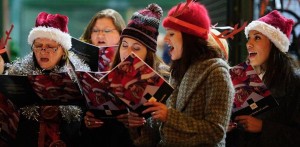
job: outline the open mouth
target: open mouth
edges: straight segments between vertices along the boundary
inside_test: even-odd
[[[257,52],[249,52],[249,58],[252,58],[256,56],[257,54]]]
[[[170,45],[168,45],[169,52],[172,52],[174,49],[174,47]]]
[[[48,62],[49,60],[49,58],[40,58],[40,61],[43,62]]]
[[[106,43],[103,41],[98,41],[98,43],[99,45],[104,44]]]

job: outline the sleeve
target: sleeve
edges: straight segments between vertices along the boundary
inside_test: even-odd
[[[194,89],[193,93],[201,93],[201,86],[205,85],[204,88],[204,98],[199,98],[197,94],[194,94],[195,101],[189,101],[194,104],[188,104],[194,112],[185,112],[190,113],[193,115],[187,115],[172,108],[169,109],[168,114],[168,119],[162,127],[162,131],[163,137],[166,142],[174,143],[173,146],[180,145],[188,145],[185,143],[189,143],[191,145],[208,144],[215,145],[224,140],[231,113],[232,104],[234,92],[233,86],[227,69],[222,67],[214,69],[210,72],[205,82],[198,85],[196,89]],[[204,109],[203,114],[196,113],[200,109]],[[205,99],[203,103],[199,102],[201,99]],[[195,116],[195,114],[200,115],[202,116]],[[197,81],[196,77],[194,81]]]

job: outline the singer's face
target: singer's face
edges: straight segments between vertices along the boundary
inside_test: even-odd
[[[122,61],[133,52],[139,57],[143,60],[145,61],[147,53],[147,48],[143,44],[138,41],[137,40],[126,37],[125,36],[122,40],[119,51],[120,51],[120,55],[121,61]]]
[[[36,38],[34,42],[32,48],[33,51],[36,58],[37,62],[42,69],[50,70],[54,68],[60,62],[62,58],[65,54],[63,47],[60,45],[55,41],[45,38]]]

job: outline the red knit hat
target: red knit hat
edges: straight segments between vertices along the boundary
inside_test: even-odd
[[[204,5],[203,5],[198,2],[194,2],[189,0],[187,3],[181,3],[177,6],[175,6],[168,12],[168,16],[163,20],[163,26],[166,28],[170,28],[189,34],[197,36],[206,40],[208,39],[208,35],[211,24],[211,21],[208,14],[207,10]]]
[[[42,13],[39,13],[36,19],[35,27],[30,31],[28,38],[28,42],[31,46],[35,39],[40,38],[47,38],[55,41],[59,43],[63,48],[67,50],[71,48],[71,37],[68,33],[68,26],[67,28],[68,22],[68,17],[63,15],[57,14],[49,14],[45,12],[40,12]]]
[[[161,8],[161,7],[156,4],[151,4],[146,7],[146,8],[134,13],[131,19],[125,29],[122,31],[121,38],[125,37],[129,37],[134,39],[145,45],[147,48],[154,52],[156,52],[157,42],[157,37],[159,33],[158,31],[160,20],[161,17],[163,12]]]
[[[289,47],[290,43],[289,39],[292,29],[294,23],[292,19],[289,19],[283,16],[276,10],[275,10],[255,21],[252,21],[245,29],[245,34],[247,39],[250,30],[254,30],[258,31],[268,37],[271,41],[280,51],[284,52],[288,52]]]

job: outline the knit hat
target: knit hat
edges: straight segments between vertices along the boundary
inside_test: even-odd
[[[124,37],[128,37],[136,40],[143,44],[149,49],[154,52],[156,52],[157,42],[157,37],[159,33],[158,31],[160,20],[162,16],[163,12],[161,8],[161,7],[156,4],[151,4],[146,7],[146,8],[134,13],[125,29],[123,30],[121,35],[121,39]]]
[[[35,27],[30,31],[28,38],[28,42],[31,46],[36,38],[47,38],[55,41],[59,43],[63,48],[67,50],[71,48],[71,37],[68,33],[68,26],[67,28],[68,21],[68,17],[63,15],[57,14],[49,14],[45,12],[40,12],[42,13],[39,13],[36,19]]]
[[[189,1],[186,3],[181,3],[177,6],[175,6],[168,12],[168,16],[163,20],[163,26],[166,28],[170,28],[189,34],[197,36],[206,40],[208,39],[208,33],[211,25],[211,21],[208,14],[207,10],[204,5],[203,5],[198,2]]]
[[[255,21],[252,21],[245,29],[245,34],[247,39],[250,30],[254,30],[258,31],[269,38],[274,45],[281,51],[284,52],[288,52],[289,47],[290,43],[289,39],[292,29],[294,23],[292,19],[285,18],[285,17],[280,14],[276,9],[268,14],[262,17]]]

